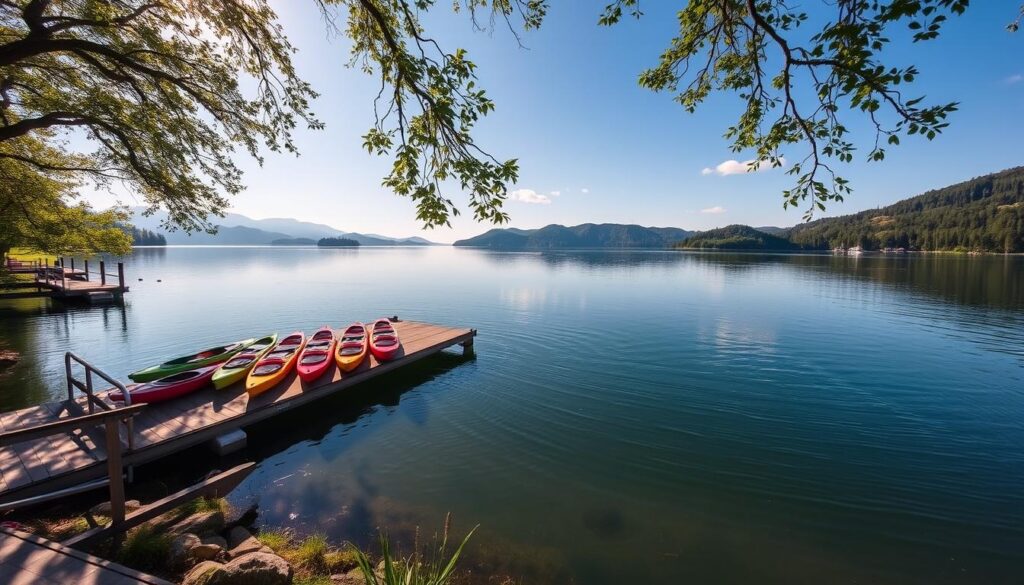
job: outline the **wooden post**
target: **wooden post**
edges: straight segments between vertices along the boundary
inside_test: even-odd
[[[101,260],[100,263],[100,268],[101,284],[104,285],[106,284],[106,282],[105,261]]]
[[[461,344],[463,349],[463,357],[472,357],[474,354],[474,343],[473,338],[471,338]]]
[[[124,270],[124,266],[123,262],[118,262],[118,274],[119,286],[122,291],[124,290],[125,286]]]
[[[89,261],[86,259],[84,262],[85,280],[88,281],[90,280],[89,271]]]
[[[121,446],[117,419],[111,418],[104,423],[106,434],[107,465],[109,480],[109,486],[111,509],[111,525],[116,529],[124,523],[125,517],[125,496],[123,480],[123,470],[121,454]]]
[[[71,271],[75,269],[75,261],[73,257],[70,260]]]

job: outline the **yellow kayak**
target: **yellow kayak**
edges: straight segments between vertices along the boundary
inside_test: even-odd
[[[351,372],[361,364],[367,354],[369,345],[365,327],[362,323],[357,322],[347,327],[339,337],[335,352],[335,360],[340,370],[344,372]]]
[[[295,332],[282,339],[272,350],[259,360],[249,373],[246,380],[246,389],[251,397],[256,396],[272,388],[282,381],[294,368],[299,354],[305,343],[305,335],[301,332]]]

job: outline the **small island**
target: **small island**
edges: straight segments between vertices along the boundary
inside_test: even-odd
[[[329,237],[325,238],[321,238],[317,243],[317,246],[322,247],[357,247],[360,245],[358,241],[353,239],[337,237]]]
[[[311,246],[318,245],[318,242],[310,238],[303,238],[281,238],[270,241],[270,245],[275,246]]]

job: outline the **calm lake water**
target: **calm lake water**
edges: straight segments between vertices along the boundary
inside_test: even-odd
[[[36,300],[0,304],[0,340],[25,354],[22,363],[0,379],[0,411],[62,395],[62,353],[71,349],[118,376],[168,357],[227,340],[387,315],[479,329],[474,360],[446,354],[250,431],[250,448],[238,458],[259,461],[259,469],[230,496],[235,504],[259,503],[262,522],[369,545],[380,525],[400,540],[433,533],[451,510],[458,535],[479,523],[466,566],[516,576],[524,583],[1020,583],[1024,578],[1024,257],[848,257],[621,252],[498,253],[460,249],[167,248],[137,250],[126,265],[132,288],[124,307],[61,309]],[[144,473],[187,481],[219,462],[200,452]]]

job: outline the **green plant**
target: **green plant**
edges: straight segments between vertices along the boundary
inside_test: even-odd
[[[477,527],[471,530],[449,557],[446,552],[448,536],[448,521],[446,521],[445,529],[440,542],[434,549],[429,560],[422,559],[416,550],[412,555],[404,559],[393,556],[387,536],[383,533],[380,535],[382,570],[378,575],[371,564],[368,557],[363,551],[355,549],[359,569],[368,585],[447,585],[454,575],[456,565],[464,547]]]
[[[275,552],[280,553],[291,543],[291,537],[287,532],[278,530],[263,530],[257,535],[257,539],[263,544],[274,550]]]
[[[118,563],[146,572],[164,569],[171,551],[171,538],[168,534],[158,531],[154,526],[144,525],[129,533],[116,555]]]
[[[313,534],[304,539],[288,556],[290,561],[302,568],[314,572],[320,572],[326,568],[325,556],[329,550],[329,544],[324,534]]]

